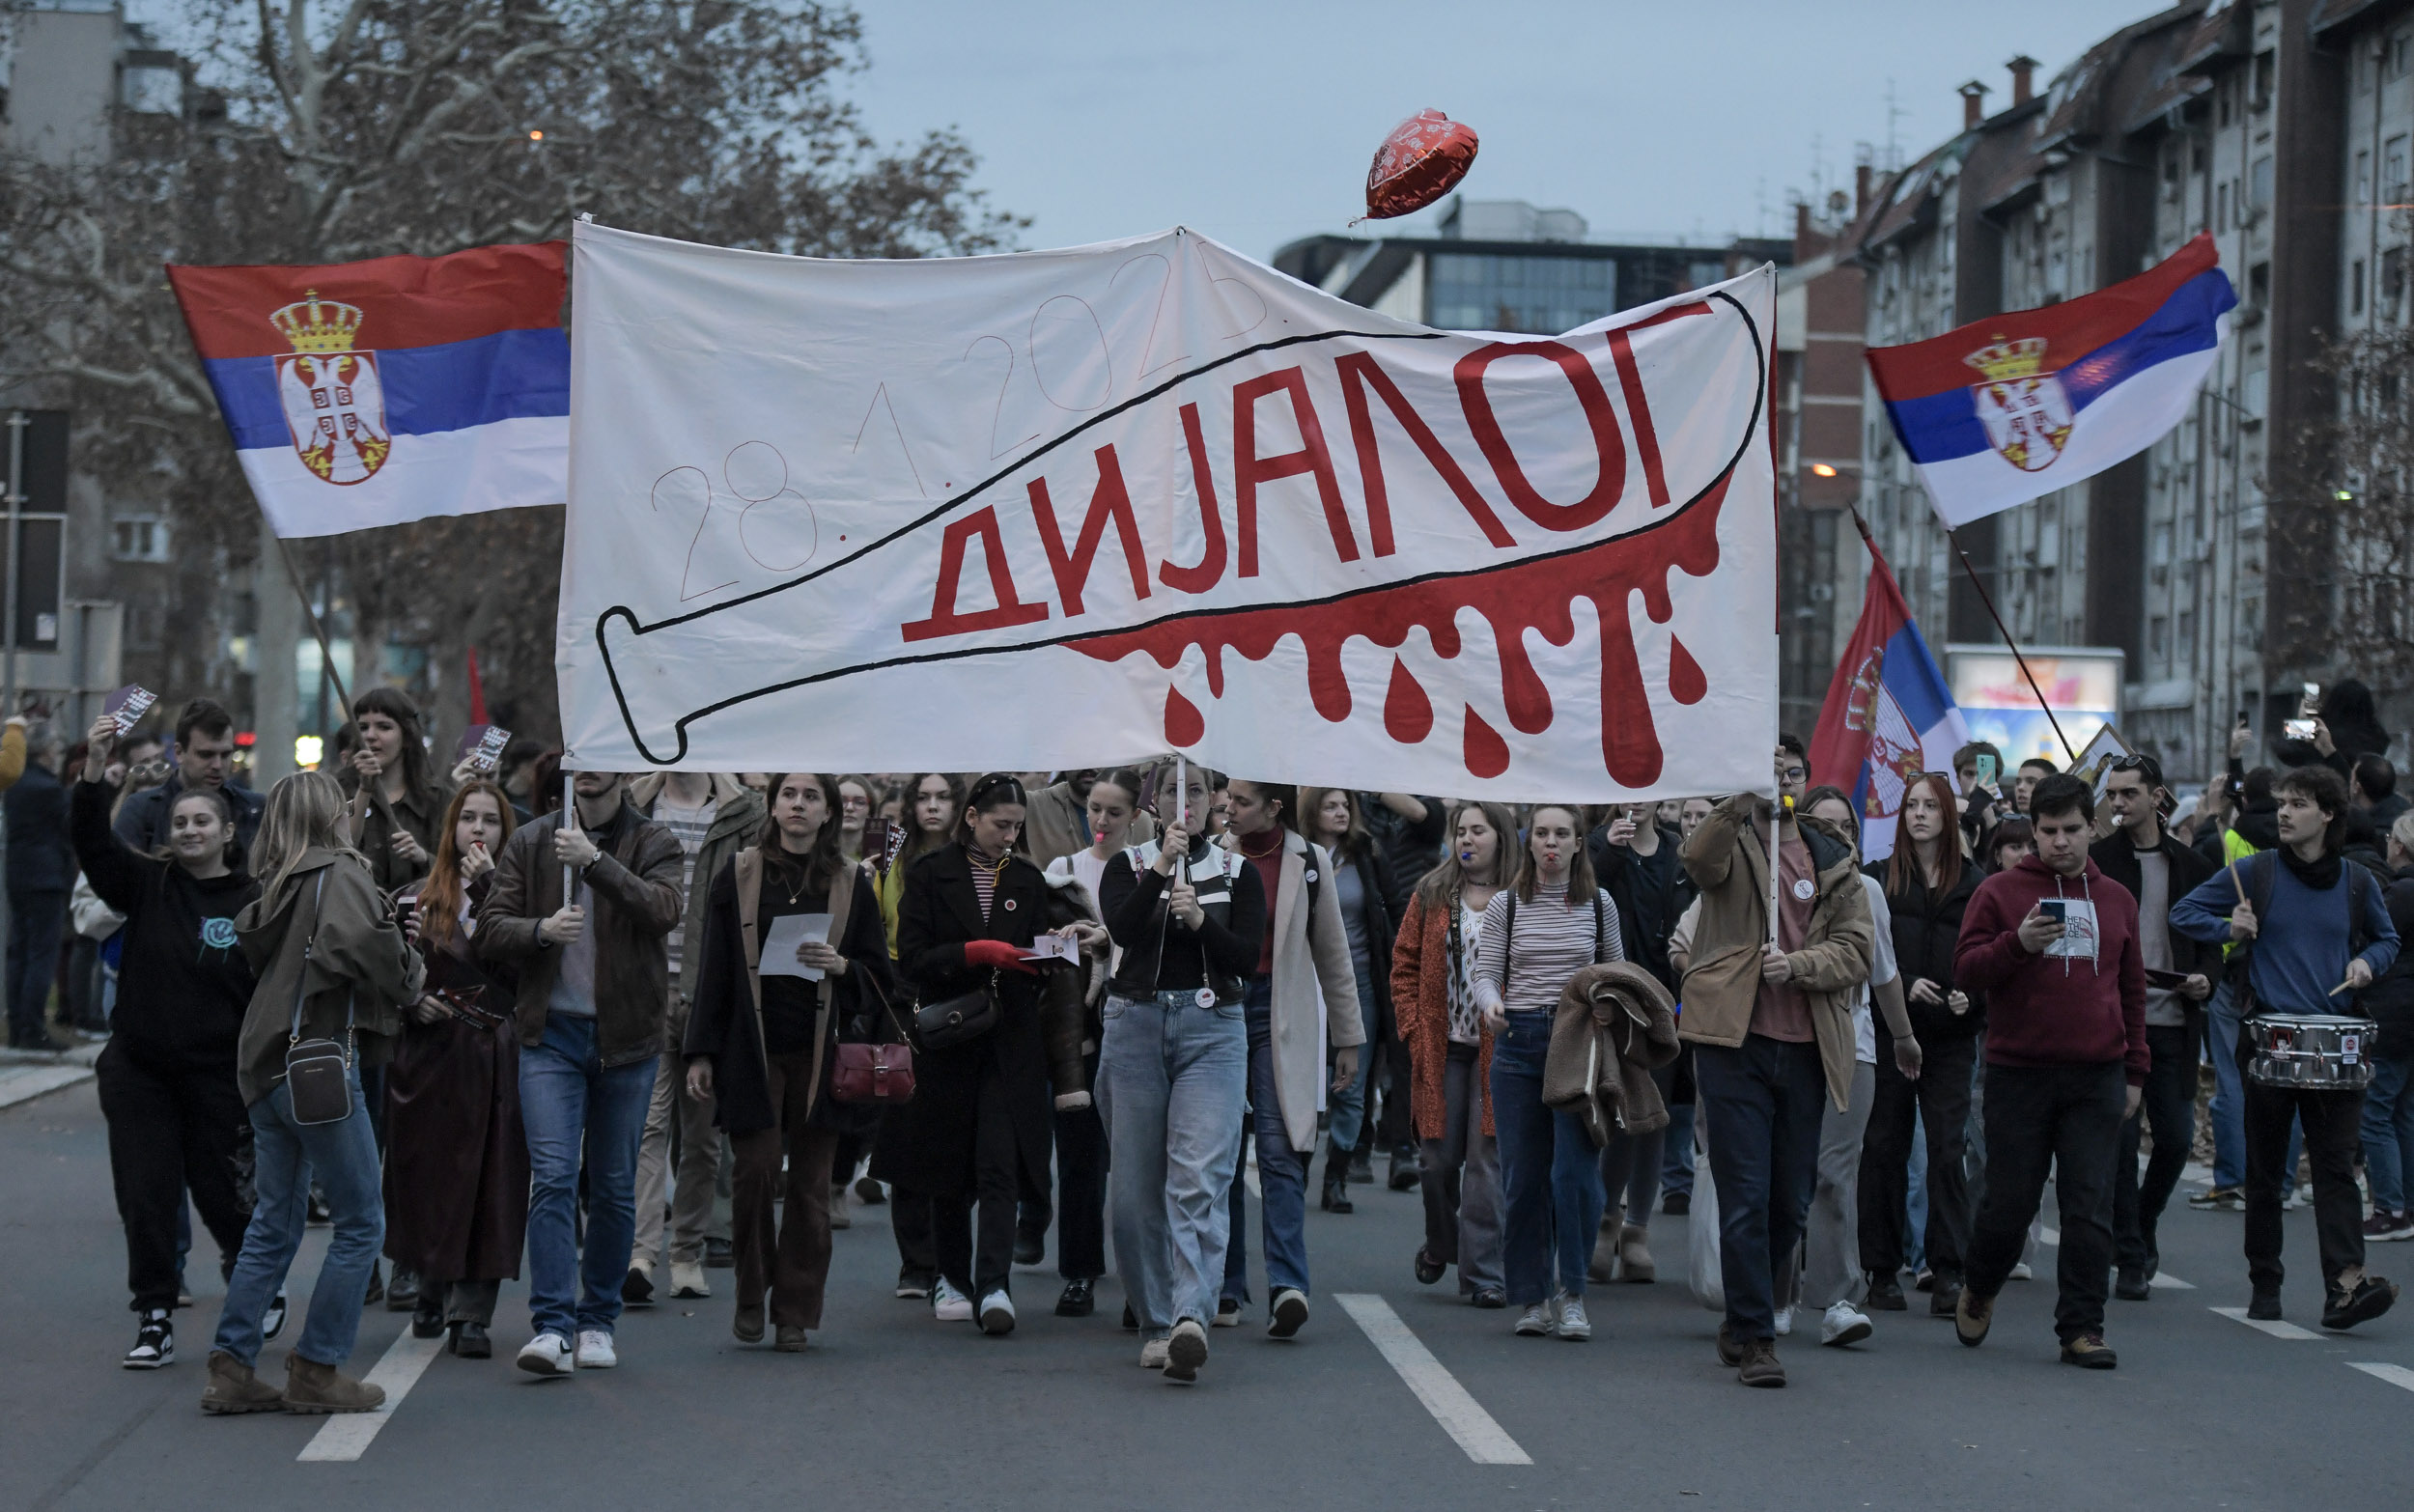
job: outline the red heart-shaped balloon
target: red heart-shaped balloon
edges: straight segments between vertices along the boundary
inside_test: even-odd
[[[1470,169],[1477,152],[1477,135],[1465,124],[1452,122],[1441,110],[1425,109],[1399,124],[1379,146],[1368,175],[1366,218],[1392,218],[1423,209],[1456,186]]]

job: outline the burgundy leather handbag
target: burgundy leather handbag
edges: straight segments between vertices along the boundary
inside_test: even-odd
[[[911,1100],[915,1086],[913,1053],[908,1043],[839,1043],[831,1073],[831,1096],[840,1104],[886,1106],[901,1105]],[[884,994],[882,1002],[892,1028],[903,1039]]]

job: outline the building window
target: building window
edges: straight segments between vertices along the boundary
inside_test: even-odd
[[[144,562],[166,562],[169,558],[169,527],[165,521],[148,517],[118,518],[112,521],[112,556],[119,561]]]
[[[2384,251],[2381,262],[2378,294],[2379,301],[2394,310],[2402,295],[2405,283],[2405,250],[2401,247],[2393,247]]]
[[[2251,171],[2252,205],[2259,210],[2268,208],[2272,204],[2274,187],[2274,159],[2268,155],[2256,159]]]
[[[2366,263],[2360,258],[2351,262],[2350,294],[2350,315],[2359,315],[2363,313],[2365,302]]]
[[[2410,62],[2414,62],[2414,32],[2400,30],[2390,37],[2387,43],[2388,76],[2393,79],[2406,76]]]
[[[2275,53],[2267,50],[2257,54],[2254,61],[2252,106],[2258,110],[2266,109],[2270,104],[2274,89],[2276,58]]]
[[[2159,665],[2167,659],[2169,648],[2169,622],[2166,617],[2157,615],[2150,618],[2148,625],[2148,650],[2151,660]]]
[[[2216,187],[2216,211],[2214,219],[2217,228],[2227,228],[2229,220],[2229,181],[2222,181]]]
[[[2406,198],[2408,186],[2408,138],[2404,135],[2399,135],[2388,140],[2384,146],[2383,159],[2384,169],[2384,187],[2387,199],[2392,203],[2402,203]]]
[[[1616,266],[1610,259],[1500,254],[1436,253],[1431,260],[1428,323],[1445,328],[1501,330],[1554,335],[1603,318],[1616,310]]]

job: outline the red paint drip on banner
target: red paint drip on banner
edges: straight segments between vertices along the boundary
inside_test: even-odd
[[[1422,742],[1430,732],[1435,721],[1430,698],[1401,661],[1395,657],[1385,706],[1386,730],[1393,740],[1405,744],[1415,744]]]
[[[1669,681],[1671,695],[1678,704],[1688,706],[1698,703],[1707,694],[1706,676],[1697,660],[1675,636],[1671,636],[1670,658]]]
[[[1332,723],[1347,719],[1353,703],[1341,664],[1341,647],[1354,635],[1397,650],[1416,627],[1424,628],[1438,656],[1454,659],[1463,649],[1455,615],[1472,608],[1491,622],[1502,661],[1502,694],[1508,722],[1519,734],[1539,735],[1553,723],[1552,701],[1524,643],[1530,630],[1556,647],[1573,643],[1575,599],[1589,599],[1599,615],[1603,756],[1606,770],[1624,787],[1642,787],[1658,780],[1664,762],[1627,607],[1630,595],[1640,590],[1653,624],[1672,619],[1669,578],[1674,570],[1705,577],[1720,562],[1716,531],[1727,484],[1724,479],[1694,506],[1659,524],[1570,553],[1481,572],[1372,590],[1315,604],[1285,604],[1194,616],[1068,642],[1070,648],[1108,663],[1142,651],[1170,672],[1193,644],[1204,654],[1210,693],[1222,697],[1224,651],[1261,662],[1286,634],[1299,636],[1306,652],[1308,694],[1319,714]],[[1396,661],[1385,708],[1386,731],[1403,743],[1417,743],[1432,730],[1432,710],[1424,689]],[[1507,770],[1510,754],[1506,742],[1469,711],[1465,739],[1467,770],[1487,778]],[[1165,736],[1173,746],[1188,747],[1204,736],[1204,714],[1178,691],[1168,688]],[[1689,653],[1671,651],[1670,682],[1677,702],[1691,704],[1706,694],[1706,680]]]

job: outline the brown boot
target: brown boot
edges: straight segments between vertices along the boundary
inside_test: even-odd
[[[221,1414],[283,1411],[285,1404],[282,1396],[274,1387],[259,1380],[251,1367],[241,1364],[224,1351],[212,1351],[208,1359],[208,1378],[201,1399],[201,1409],[205,1414]]]
[[[1642,1225],[1627,1222],[1621,1227],[1618,1247],[1621,1279],[1628,1282],[1652,1283],[1656,1277],[1655,1266],[1646,1245],[1647,1229]]]
[[[282,1401],[288,1411],[297,1414],[313,1414],[375,1411],[385,1402],[384,1388],[345,1376],[333,1366],[314,1361],[294,1353],[288,1357],[287,1382]]]

